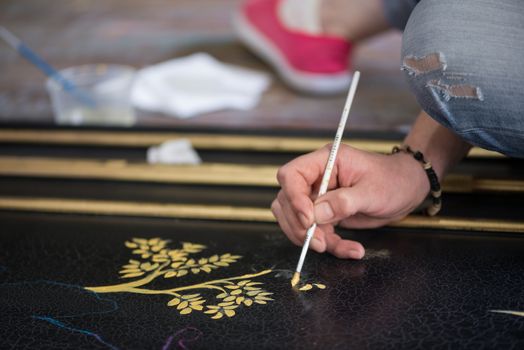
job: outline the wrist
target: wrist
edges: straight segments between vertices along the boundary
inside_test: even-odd
[[[432,119],[429,115],[422,111],[416,121],[410,132],[402,144],[410,146],[413,150],[422,152],[426,161],[430,162],[437,176],[440,181],[444,178],[448,171],[466,155],[470,151],[471,146],[455,133]]]
[[[426,160],[423,154],[419,151],[411,149],[409,145],[404,145],[401,147],[395,146],[392,151],[393,154],[398,153],[403,153],[412,156],[422,167],[427,177],[429,183],[430,189],[431,204],[426,208],[426,212],[429,216],[433,216],[437,214],[440,210],[442,206],[442,201],[441,197],[442,193],[439,179],[431,163]]]
[[[396,152],[398,153],[393,153],[389,156],[396,158],[396,162],[402,169],[402,176],[408,180],[410,184],[410,187],[414,189],[416,193],[416,201],[417,205],[423,202],[425,198],[426,198],[430,191],[430,183],[428,178],[423,168],[419,162],[409,154],[402,152]]]

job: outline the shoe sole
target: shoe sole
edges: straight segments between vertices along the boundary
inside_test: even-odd
[[[346,91],[351,81],[352,75],[348,73],[335,74],[327,75],[301,72],[295,69],[291,66],[272,42],[271,42],[253,26],[249,23],[241,13],[236,13],[233,22],[234,28],[241,41],[264,60],[274,67],[283,80],[291,87],[302,92],[320,95],[336,94]]]

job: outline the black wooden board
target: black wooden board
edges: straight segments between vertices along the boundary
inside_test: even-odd
[[[524,311],[524,240],[517,235],[495,235],[466,233],[449,235],[444,232],[389,229],[345,232],[346,236],[361,240],[368,250],[368,255],[363,261],[342,261],[327,255],[309,254],[303,275],[308,281],[324,283],[328,289],[298,293],[290,288],[289,278],[298,258],[299,249],[288,242],[275,225],[267,224],[34,214],[0,212],[0,219],[0,344],[0,348],[145,349],[187,349],[362,348],[496,348],[515,349],[524,347],[524,317],[489,312],[494,309]],[[237,254],[244,257],[228,267],[169,279],[161,278],[147,286],[153,291],[273,269],[271,273],[252,279],[264,284],[257,286],[272,293],[273,300],[264,305],[255,304],[235,309],[236,315],[215,320],[197,310],[182,316],[176,306],[166,306],[171,296],[128,293],[95,294],[85,290],[85,286],[113,285],[127,281],[119,278],[118,271],[131,258],[142,260],[123,244],[134,237],[170,239],[169,246],[175,248],[183,241],[206,245],[207,249],[191,256],[197,258],[226,253]],[[205,297],[205,306],[217,304],[216,290],[193,290]]]

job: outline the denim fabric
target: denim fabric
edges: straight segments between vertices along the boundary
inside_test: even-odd
[[[404,29],[402,51],[403,68],[410,86],[422,109],[440,123],[451,129],[467,141],[483,148],[500,152],[513,157],[524,158],[524,0],[422,0],[414,8]]]

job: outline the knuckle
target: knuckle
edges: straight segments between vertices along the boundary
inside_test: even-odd
[[[280,185],[283,185],[286,180],[287,180],[289,171],[288,170],[288,165],[283,165],[285,166],[280,167],[277,172],[277,180]]]
[[[336,216],[343,217],[347,217],[352,216],[356,214],[354,205],[350,198],[343,192],[342,191],[337,193],[335,197],[336,203],[335,207],[334,205],[334,210],[336,214],[339,214]]]
[[[299,198],[293,198],[289,201],[290,203],[291,208],[292,208],[297,211],[301,209],[302,209],[303,205],[303,201]]]
[[[279,213],[280,206],[276,198],[272,203],[271,206],[271,210],[274,216],[278,219],[277,216]]]

